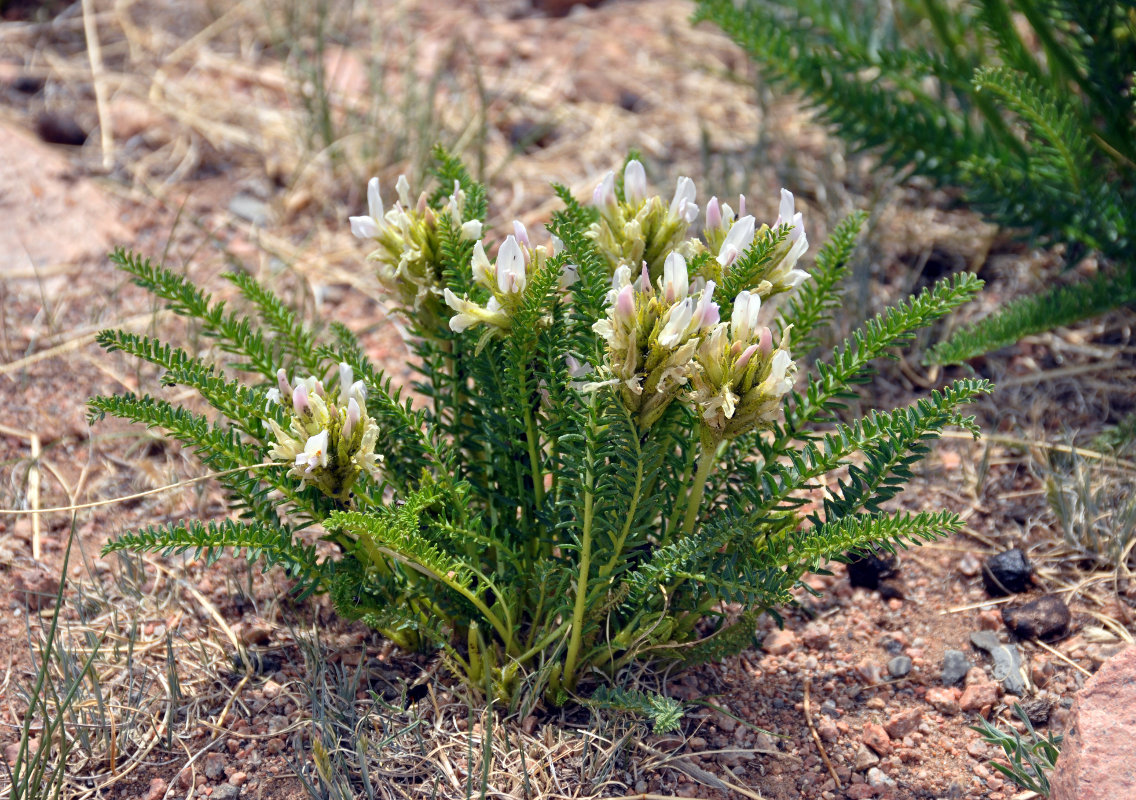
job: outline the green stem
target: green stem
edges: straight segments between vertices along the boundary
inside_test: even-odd
[[[704,434],[701,444],[701,450],[696,471],[687,501],[685,515],[681,535],[684,539],[692,533],[697,519],[707,480],[716,462],[719,442],[711,440]]]
[[[580,561],[578,571],[576,593],[572,618],[572,626],[563,675],[564,684],[570,691],[574,689],[576,681],[575,674],[576,664],[580,651],[587,596],[588,578],[590,571],[594,494],[593,488],[594,478],[591,448],[596,433],[593,422],[589,435],[587,459],[584,484],[585,488],[584,509],[582,524]]]
[[[622,553],[624,544],[637,514],[638,504],[641,496],[643,481],[643,460],[638,438],[635,438],[636,448],[636,467],[635,486],[623,527],[614,545],[610,559],[599,571],[599,577],[603,578],[610,574],[615,567]],[[630,421],[630,416],[625,407],[624,411]]]
[[[538,459],[538,435],[534,423],[531,410],[527,402],[523,406],[527,442],[534,489],[535,504],[538,510],[544,505],[544,485],[543,474]]]

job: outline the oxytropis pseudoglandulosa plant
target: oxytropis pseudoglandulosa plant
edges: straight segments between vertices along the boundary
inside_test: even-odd
[[[1136,1],[1124,0],[864,0],[838,3],[821,0],[699,0],[696,18],[714,21],[756,60],[765,77],[802,92],[836,133],[859,149],[869,149],[902,174],[922,174],[942,185],[964,188],[969,202],[995,222],[1048,243],[1066,243],[1072,264],[1088,250],[1100,254],[1101,270],[1091,278],[1020,299],[938,345],[928,355],[937,363],[958,362],[1012,343],[1026,334],[1049,330],[1136,301]]]
[[[418,359],[420,408],[399,397],[343,324],[318,333],[244,272],[231,276],[250,310],[232,312],[177,275],[122,252],[114,260],[135,279],[197,325],[229,362],[223,374],[214,359],[118,330],[100,334],[103,347],[130,352],[163,368],[162,382],[193,387],[219,414],[213,421],[154,396],[96,396],[90,408],[168,431],[219,473],[236,513],[221,521],[181,520],[124,535],[108,547],[215,555],[226,547],[288,570],[303,591],[328,590],[341,614],[363,620],[404,648],[438,648],[456,672],[497,698],[563,700],[585,680],[613,676],[635,660],[698,662],[740,650],[751,642],[757,616],[786,603],[802,575],[851,550],[901,545],[952,532],[961,524],[951,513],[894,513],[884,509],[944,425],[976,429],[958,408],[990,388],[980,380],[960,380],[906,407],[840,422],[845,403],[869,377],[871,363],[977,293],[981,281],[961,274],[870,319],[847,341],[807,371],[800,367],[834,308],[862,217],[846,219],[807,272],[805,224],[787,191],[773,225],[758,225],[742,197],[736,210],[711,198],[699,233],[694,183],[682,177],[671,202],[649,193],[643,168],[635,159],[604,179],[587,206],[558,186],[565,208],[553,216],[548,243],[538,245],[519,222],[495,249],[481,238],[487,195],[456,160],[439,151],[437,192],[414,199],[402,180],[397,204],[386,210],[376,180],[369,185],[369,214],[351,219],[352,230],[373,248],[370,258],[406,321]],[[321,549],[299,534],[307,529],[331,544]],[[673,708],[657,706],[656,721],[673,722]],[[784,295],[779,318],[769,311],[777,295]]]

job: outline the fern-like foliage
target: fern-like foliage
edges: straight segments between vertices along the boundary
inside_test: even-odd
[[[401,204],[382,219],[355,221],[380,244],[375,256],[410,331],[417,378],[413,400],[393,386],[346,325],[315,326],[248,274],[233,275],[234,300],[218,301],[168,269],[121,252],[114,257],[123,269],[190,323],[212,349],[200,351],[117,330],[99,334],[101,345],[157,366],[162,384],[192,388],[207,407],[203,413],[176,406],[160,394],[91,398],[92,417],[111,415],[159,430],[189,447],[222,485],[235,516],[217,521],[178,521],[125,534],[108,547],[213,559],[226,549],[286,570],[301,593],[326,590],[339,613],[374,626],[403,648],[433,649],[471,685],[515,704],[535,693],[557,703],[590,690],[592,706],[638,712],[660,731],[673,729],[682,712],[675,701],[604,686],[636,659],[692,663],[732,654],[751,643],[757,618],[787,602],[804,574],[857,549],[900,547],[959,529],[959,518],[939,512],[895,513],[889,505],[912,477],[912,468],[947,425],[977,432],[960,408],[991,389],[983,380],[960,380],[900,408],[846,420],[848,399],[867,401],[873,363],[975,295],[982,283],[972,275],[955,275],[868,320],[846,340],[829,349],[826,333],[864,216],[844,220],[771,329],[748,319],[761,310],[753,292],[789,290],[797,221],[766,229],[733,258],[717,258],[706,238],[681,241],[693,274],[716,269],[716,309],[671,261],[661,277],[622,287],[597,232],[605,209],[581,203],[558,186],[564,205],[548,223],[556,247],[536,246],[519,226],[490,263],[475,239],[487,209],[485,193],[456,159],[439,152],[435,190],[416,208]],[[638,162],[630,159],[610,201],[643,215],[647,227],[677,241],[688,221],[658,197],[645,200]],[[698,301],[700,319],[677,331],[659,318],[622,343],[612,332],[619,319],[670,303],[664,313],[691,321]],[[667,378],[644,390],[638,378],[613,377],[617,346],[633,346],[643,370],[667,370]],[[708,400],[694,389],[699,371],[733,376]],[[816,359],[793,391],[790,348]],[[821,508],[802,512],[807,494],[822,483],[833,488]],[[668,391],[670,403],[647,418],[635,404]],[[726,427],[715,428],[716,397],[732,397]],[[742,336],[717,352],[711,344]]]
[[[871,150],[901,173],[926,175],[943,185],[963,187],[971,203],[997,223],[1043,242],[1068,244],[1071,260],[1090,250],[1104,257],[1099,276],[1019,301],[973,327],[962,330],[928,355],[935,364],[961,361],[1011,343],[1024,336],[1134,303],[1132,287],[1136,276],[1136,118],[1130,98],[1136,67],[1136,16],[1128,0],[971,0],[959,3],[930,0],[834,4],[819,0],[749,0],[740,6],[733,0],[700,0],[694,19],[714,21],[752,56],[768,79],[800,91],[824,121],[855,148]]]

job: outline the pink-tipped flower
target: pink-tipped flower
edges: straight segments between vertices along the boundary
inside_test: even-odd
[[[627,163],[624,172],[624,192],[627,203],[637,205],[647,198],[647,184],[645,171],[643,165],[637,160],[632,160]]]
[[[738,216],[742,217],[746,215],[746,198],[744,194],[739,194],[739,203]]]
[[[602,209],[609,209],[614,208],[617,204],[614,188],[614,171],[609,171],[595,189],[593,193],[592,205]]]
[[[803,216],[801,212],[795,212],[795,203],[793,194],[782,187],[780,201],[779,216],[774,226],[777,227],[784,224],[788,224],[792,226],[789,236],[790,241],[796,241],[805,235],[803,223]]]
[[[720,310],[717,304],[711,301],[716,287],[714,281],[708,281],[701,292],[695,310],[693,319],[698,321],[698,330],[707,330],[718,324],[720,320]]]
[[[310,411],[309,393],[306,385],[301,383],[295,387],[292,393],[292,403],[294,412],[298,415],[302,416],[307,415]]]
[[[517,241],[526,247],[531,247],[531,245],[526,227],[520,220],[514,220],[513,223],[514,235]]]
[[[667,320],[659,334],[658,341],[662,347],[671,348],[677,347],[683,340],[694,314],[694,302],[690,297],[682,302],[671,307],[667,315]]]
[[[277,387],[280,397],[290,397],[292,394],[292,388],[287,379],[286,371],[281,367],[277,372]]]
[[[635,316],[634,287],[629,284],[623,287],[617,295],[614,307],[614,316],[617,321],[629,325],[634,324]]]
[[[772,351],[772,335],[771,330],[767,327],[762,327],[759,332],[758,345],[763,355],[768,356]]]
[[[739,372],[744,370],[755,353],[760,349],[759,344],[755,343],[748,346],[741,354],[735,363],[734,368]]]
[[[349,442],[356,425],[358,424],[361,418],[361,408],[355,397],[351,397],[348,403],[344,424],[342,430],[342,437],[345,441]]]
[[[714,195],[707,204],[705,226],[709,229],[716,229],[722,226],[722,213],[718,198]]]

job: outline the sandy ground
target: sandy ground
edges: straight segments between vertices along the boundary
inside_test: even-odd
[[[1014,243],[957,206],[957,198],[922,187],[895,188],[867,158],[850,158],[789,99],[763,88],[739,51],[711,29],[690,29],[687,2],[614,0],[553,19],[520,2],[400,3],[373,9],[334,3],[327,46],[317,55],[310,24],[288,20],[286,5],[94,2],[86,20],[78,3],[40,21],[21,11],[0,27],[0,374],[0,508],[47,508],[96,501],[168,485],[200,474],[191,456],[156,433],[85,419],[84,398],[97,393],[158,390],[153,372],[94,347],[94,332],[114,325],[184,339],[185,330],[112,269],[105,253],[119,243],[180,269],[224,297],[223,272],[239,262],[309,311],[350,323],[397,380],[408,379],[407,352],[344,219],[361,207],[366,175],[422,174],[425,125],[462,150],[490,187],[492,224],[519,218],[538,226],[556,206],[548,182],[566,182],[580,197],[632,147],[641,150],[659,187],[691,174],[704,194],[746,192],[759,215],[772,216],[779,185],[795,190],[815,241],[853,207],[873,212],[843,328],[887,301],[952,270],[975,269],[992,284],[970,315],[1052,280],[1057,257]],[[787,634],[765,619],[750,652],[660,681],[664,690],[691,703],[681,737],[644,737],[634,724],[573,711],[499,723],[490,783],[500,796],[673,795],[771,798],[1007,798],[1020,796],[986,764],[993,754],[970,728],[978,714],[1005,718],[1012,699],[996,688],[992,701],[961,712],[964,686],[943,685],[943,652],[964,650],[976,668],[966,683],[992,686],[990,660],[968,644],[971,631],[1003,628],[997,606],[984,594],[976,560],[1014,545],[1025,548],[1038,566],[1035,595],[1058,590],[1074,609],[1073,635],[1049,647],[1021,642],[1033,700],[1060,731],[1077,687],[1129,634],[1133,589],[1067,554],[1059,524],[1045,501],[1044,441],[1093,432],[1131,410],[1135,355],[1131,312],[1024,342],[974,365],[1002,386],[978,418],[997,438],[980,443],[951,438],[926,462],[904,504],[915,509],[950,508],[968,519],[966,535],[902,555],[898,574],[881,592],[851,587],[843,567],[809,580],[826,594],[787,611]],[[468,748],[478,749],[489,722],[434,672],[426,695],[405,696],[424,663],[395,653],[367,630],[337,621],[323,602],[297,608],[280,577],[226,558],[212,567],[180,559],[102,560],[98,549],[116,532],[181,516],[224,514],[218,492],[206,483],[78,512],[63,620],[67,649],[82,657],[96,638],[104,643],[94,669],[113,708],[103,709],[91,691],[69,730],[93,732],[69,763],[71,797],[306,797],[296,767],[311,770],[311,749],[340,673],[359,677],[334,719],[372,731],[375,796],[466,796]],[[10,757],[33,668],[28,633],[51,612],[50,597],[25,605],[27,591],[53,594],[72,516],[0,517],[1,661],[0,741]],[[891,408],[949,376],[924,370],[915,354],[886,369],[873,386],[873,401]],[[320,74],[327,88],[330,150],[311,111]],[[67,121],[81,130],[81,146],[44,143]],[[511,734],[533,748],[522,768]],[[888,662],[909,658],[910,672],[895,678]]]

